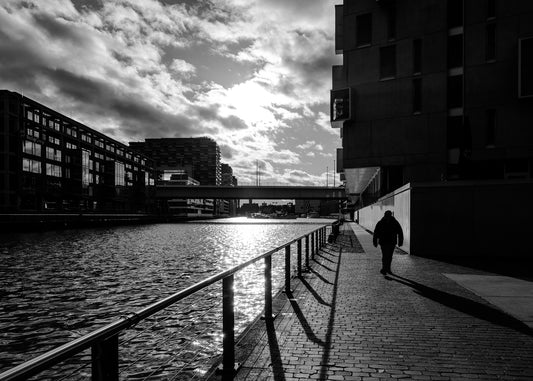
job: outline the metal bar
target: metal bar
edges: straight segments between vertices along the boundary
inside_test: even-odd
[[[264,259],[265,268],[264,266],[265,286],[265,319],[272,319],[273,315],[272,308],[272,278],[271,274],[272,264],[272,257],[267,255]]]
[[[233,380],[235,363],[234,346],[235,341],[234,332],[234,299],[233,290],[234,276],[231,275],[223,279],[223,359],[222,380]]]
[[[297,242],[297,273],[298,277],[301,277],[302,275],[302,242],[301,237]]]
[[[291,270],[290,267],[291,263],[290,258],[291,251],[290,250],[290,245],[285,246],[285,291],[287,294],[291,292],[290,287],[290,275]]]
[[[119,362],[118,355],[119,347],[118,334],[95,344],[91,347],[92,371],[92,381],[119,381]]]
[[[306,269],[309,269],[310,264],[309,263],[309,235],[306,235],[305,238],[305,255]]]

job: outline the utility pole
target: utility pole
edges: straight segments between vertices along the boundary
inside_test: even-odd
[[[333,187],[335,187],[336,173],[336,162],[334,158],[333,162],[334,166],[333,167]]]

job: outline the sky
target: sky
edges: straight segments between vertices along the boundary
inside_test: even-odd
[[[147,138],[210,136],[220,145],[223,162],[231,165],[240,184],[256,183],[256,164],[261,169],[261,184],[332,185],[335,149],[341,146],[338,130],[331,128],[329,121],[329,91],[331,87],[331,65],[343,64],[334,51],[334,4],[335,0],[216,0],[210,1],[172,0],[3,0],[0,4],[0,88],[21,93],[125,144]]]

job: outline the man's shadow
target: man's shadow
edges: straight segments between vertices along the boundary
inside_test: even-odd
[[[521,321],[497,309],[485,304],[480,303],[464,297],[452,294],[433,288],[424,285],[404,277],[394,274],[388,274],[385,278],[405,285],[413,288],[415,292],[425,297],[441,304],[477,318],[487,321],[491,323],[506,327],[528,335],[533,337],[533,330]]]

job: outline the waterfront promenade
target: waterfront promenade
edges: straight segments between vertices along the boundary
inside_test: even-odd
[[[533,380],[533,330],[528,326],[533,298],[531,282],[499,277],[482,271],[396,252],[393,262],[393,275],[384,277],[380,274],[381,260],[379,249],[373,248],[371,235],[354,223],[344,225],[336,244],[328,245],[314,257],[311,271],[292,283],[293,292],[287,296],[283,294],[277,299],[279,315],[273,322],[258,321],[238,345],[236,355],[242,366],[236,376],[236,380],[370,380],[393,379],[439,380]],[[501,286],[491,291],[490,287],[497,283]],[[502,311],[512,312],[516,318]]]

